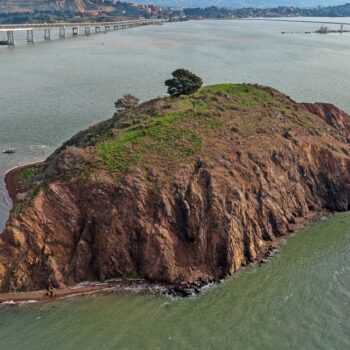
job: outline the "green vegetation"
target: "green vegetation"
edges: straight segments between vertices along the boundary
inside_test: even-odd
[[[142,124],[118,130],[117,136],[98,145],[98,152],[100,156],[109,170],[126,171],[132,164],[157,158],[157,154],[172,161],[181,160],[192,155],[196,154],[200,151],[201,141],[194,131],[186,127],[186,123],[183,123],[184,119],[183,115],[175,113],[162,116],[155,116],[150,118]]]
[[[26,167],[21,169],[17,176],[20,181],[25,185],[26,189],[27,192],[28,190],[28,198],[33,198],[39,193],[41,189],[46,190],[50,187],[48,181],[44,181],[38,182],[35,181],[35,177],[40,171],[42,167],[41,165],[32,165],[34,166]],[[21,202],[16,203],[19,205]]]
[[[14,204],[12,211],[15,215],[19,215],[21,212],[24,206],[24,203],[22,202],[18,202]]]
[[[199,89],[200,89],[203,84],[202,79],[191,72],[187,70],[183,69],[178,69],[172,73],[173,78],[165,81],[165,85],[168,87],[168,92],[170,96],[177,97],[181,95],[190,95],[194,93]]]
[[[246,84],[224,84],[204,87],[191,95],[157,100],[153,105],[158,105],[159,115],[146,115],[146,110],[148,114],[150,109],[142,109],[143,105],[126,117],[135,118],[133,123],[126,124],[127,126],[110,130],[97,144],[97,154],[100,160],[98,166],[108,170],[125,173],[133,166],[144,168],[151,165],[160,165],[166,168],[185,162],[188,158],[202,155],[203,150],[204,138],[217,135],[217,130],[225,130],[226,126],[230,124],[230,117],[226,114],[238,110],[253,111],[240,119],[244,130],[248,132],[252,131],[258,123],[258,115],[254,111],[259,108],[270,106],[277,107],[282,103],[274,95],[270,89]],[[137,119],[137,115],[142,115],[142,118]],[[162,105],[167,107],[162,109]]]
[[[242,108],[243,107],[249,109],[251,109],[269,104],[276,105],[276,99],[269,90],[258,86],[249,85],[245,84],[223,84],[219,85],[215,85],[206,87],[198,92],[195,96],[200,96],[203,94],[223,94],[229,96],[228,107],[232,104]]]
[[[34,165],[34,166],[22,168],[19,173],[18,172],[17,178],[27,186],[29,186],[33,181],[34,176],[37,174],[40,169],[40,166],[36,165]]]
[[[295,111],[293,104],[290,100],[271,89],[255,85],[243,84],[222,84],[203,87],[191,95],[182,95],[178,97],[171,97],[159,98],[133,107],[120,114],[115,118],[92,127],[85,132],[81,132],[75,140],[78,147],[88,148],[91,155],[88,162],[84,163],[76,172],[69,173],[69,178],[75,176],[81,184],[87,182],[91,174],[102,169],[107,171],[119,173],[116,182],[120,180],[119,176],[137,168],[147,179],[148,169],[160,169],[163,176],[171,176],[176,169],[184,164],[191,164],[191,159],[211,157],[215,159],[226,151],[220,149],[221,139],[230,140],[234,143],[243,144],[249,137],[257,132],[262,135],[270,134],[266,142],[278,142],[278,135],[269,132],[269,128],[273,128],[276,119],[283,121],[285,127],[296,122]],[[38,193],[40,189],[46,189],[50,181],[55,180],[45,173],[40,177],[45,180],[35,184],[35,178],[41,167],[35,166],[22,169],[18,176],[20,180],[30,188],[29,195]],[[265,150],[265,142],[261,142],[255,146]],[[61,174],[60,180],[65,181]],[[300,125],[302,120],[296,120]],[[305,119],[304,113],[300,118]]]

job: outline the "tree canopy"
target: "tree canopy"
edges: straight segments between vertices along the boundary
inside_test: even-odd
[[[165,81],[165,84],[168,88],[168,93],[172,96],[189,95],[197,91],[203,84],[202,79],[193,73],[188,70],[184,69],[176,69],[172,74],[173,78]]]

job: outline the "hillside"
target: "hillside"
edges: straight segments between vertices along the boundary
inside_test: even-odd
[[[137,0],[136,3],[155,3],[162,6],[169,6],[178,8],[189,7],[207,7],[212,6],[234,8],[254,7],[261,8],[268,8],[282,6],[292,6],[304,8],[308,7],[327,6],[341,5],[344,4],[344,0],[336,0],[332,1],[328,0],[262,0],[237,0],[235,1],[229,0],[165,0]]]
[[[347,114],[328,104],[299,104],[274,89],[253,85],[228,85],[206,86],[192,96],[173,98],[160,98],[143,104],[79,133],[61,147],[41,165],[21,170],[18,175],[22,188],[5,229],[0,238],[0,287],[2,291],[36,289],[44,287],[50,278],[56,286],[71,285],[81,281],[119,277],[140,276],[151,281],[169,282],[224,277],[233,273],[246,264],[261,260],[274,243],[281,237],[309,222],[326,210],[335,211],[348,210],[350,201],[350,146],[349,142],[350,120]]]
[[[84,13],[86,11],[90,11],[98,9],[108,9],[109,7],[101,5],[98,5],[92,1],[86,0],[28,0],[30,1],[22,0],[0,0],[0,12],[8,13],[7,12],[13,13],[22,12],[43,11],[63,11]]]

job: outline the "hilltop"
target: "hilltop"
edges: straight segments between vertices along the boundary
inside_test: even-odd
[[[204,87],[192,95],[175,98],[165,97],[146,102],[79,133],[64,144],[42,164],[20,170],[17,175],[22,187],[4,231],[0,237],[0,287],[2,291],[41,289],[50,278],[56,286],[72,285],[85,280],[102,280],[118,277],[139,276],[150,281],[171,282],[226,277],[250,262],[260,261],[279,238],[299,228],[324,212],[348,210],[350,201],[349,191],[350,177],[350,120],[347,114],[328,104],[300,104],[274,89],[255,85],[225,84]]]

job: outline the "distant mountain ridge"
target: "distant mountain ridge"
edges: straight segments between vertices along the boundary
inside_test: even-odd
[[[106,7],[101,2],[101,5],[97,5],[97,1],[83,0],[0,0],[0,12],[19,12],[36,10],[39,11],[50,11],[54,10],[57,11],[80,12],[97,10],[97,9]]]
[[[169,6],[178,8],[187,7],[204,7],[213,6],[234,8],[253,7],[264,7],[291,6],[295,6],[304,8],[306,7],[329,6],[333,6],[340,5],[344,4],[344,0],[276,0],[136,0],[135,3],[145,3],[151,4],[151,3],[163,6]]]
[[[330,6],[343,5],[345,0],[259,0],[134,0],[135,3],[140,4],[155,4],[161,6],[168,7],[181,8],[198,7],[202,8],[212,6],[232,8],[243,8],[247,7],[264,8],[271,8],[281,6],[293,6],[302,8],[322,6]],[[46,10],[51,9],[71,11],[88,10],[92,10],[99,6],[108,6],[111,1],[107,0],[102,1],[94,0],[0,0],[0,12],[10,9],[15,10],[16,8],[21,9],[26,9],[30,10],[34,9],[39,10]],[[131,0],[121,0],[124,1],[131,2]]]
[[[350,3],[344,4],[344,0],[334,0],[330,7],[329,0],[226,0],[133,0],[138,4],[155,4],[159,7],[169,7],[175,10],[157,11],[149,15],[167,16],[181,15],[181,10],[185,9],[184,14],[189,18],[215,18],[238,17],[250,17],[307,16],[330,17],[343,17],[350,16]],[[7,19],[10,21],[14,20],[19,22],[37,20],[42,21],[53,20],[47,13],[54,12],[64,19],[67,14],[83,14],[93,16],[98,16],[102,14],[109,14],[133,17],[146,16],[150,14],[138,10],[146,8],[144,7],[137,8],[131,0],[125,0],[115,3],[116,0],[0,0],[0,17],[6,19],[6,14],[11,13],[15,15],[22,14],[22,17]],[[32,16],[35,10],[38,13],[46,13],[45,17],[38,15]]]

